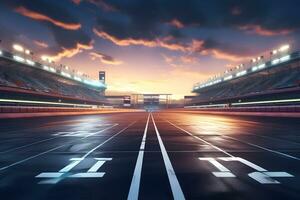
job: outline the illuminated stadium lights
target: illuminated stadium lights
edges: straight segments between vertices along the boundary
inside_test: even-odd
[[[66,77],[71,78],[71,75],[65,72],[61,71],[60,73],[62,73],[60,74]]]
[[[31,53],[31,51],[27,49],[25,50],[25,54],[30,55]]]
[[[276,55],[278,51],[276,50],[275,50],[271,51],[272,56],[273,55]]]
[[[266,64],[265,66],[265,63],[264,63],[260,65],[259,64],[258,69],[262,69],[265,68]]]
[[[247,70],[243,70],[243,71],[236,73],[236,75],[237,77],[242,76],[246,74],[247,74]]]
[[[280,62],[284,62],[289,60],[290,59],[290,55],[285,55],[287,56],[284,56],[280,58]]]
[[[281,52],[287,51],[290,47],[287,43],[286,45],[281,46],[278,50]]]
[[[80,77],[74,76],[74,79],[81,82],[82,80]]]
[[[0,49],[0,55],[2,55],[2,51]]]
[[[98,81],[92,80],[84,80],[84,84],[85,83],[89,85],[98,87],[103,86],[104,86],[104,84]]]
[[[26,63],[32,66],[36,65],[34,64],[36,63],[30,60],[26,59]]]
[[[53,102],[39,101],[22,100],[10,99],[0,99],[0,102],[6,102],[21,103],[38,104],[55,105],[62,105],[82,107],[92,107],[96,105],[80,104],[64,103]]]
[[[229,80],[233,78],[233,75],[231,75],[226,77],[225,76],[224,81],[225,81]]]
[[[262,101],[248,102],[232,103],[232,105],[246,105],[261,104],[276,103],[281,103],[296,102],[300,102],[300,99],[280,99],[278,100],[272,100]]]
[[[47,71],[49,71],[53,73],[57,72],[55,71],[57,70],[52,67],[48,67],[50,66],[43,65],[43,69]]]
[[[49,71],[55,73],[56,73],[56,69],[55,69],[51,67],[49,67]]]
[[[20,52],[24,52],[24,49],[21,45],[17,44],[13,44],[13,49]]]
[[[25,59],[19,56],[15,55],[14,54],[13,59],[19,62],[24,62],[25,60]]]
[[[45,70],[49,71],[50,70],[49,67],[44,65],[43,68]]]
[[[258,66],[253,66],[251,69],[253,72],[258,70]]]
[[[280,59],[275,59],[271,61],[271,64],[274,65],[279,63]]]
[[[211,83],[215,84],[219,83],[223,80],[219,79],[214,81]]]

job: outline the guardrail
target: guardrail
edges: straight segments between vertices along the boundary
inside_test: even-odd
[[[212,108],[203,108],[195,106],[193,107],[187,107],[183,109],[186,110],[190,110],[203,111],[222,112],[300,112],[300,106],[294,105],[295,106],[290,105],[288,106],[263,106],[245,107],[227,107],[219,108],[221,107],[216,108],[210,107]]]
[[[38,107],[20,106],[0,106],[0,113],[47,113],[52,112],[50,113],[59,112],[104,112],[108,111],[119,112],[135,112],[138,110],[130,109],[118,109],[110,107],[96,108],[75,108],[55,107]]]

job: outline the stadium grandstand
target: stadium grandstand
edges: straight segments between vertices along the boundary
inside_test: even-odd
[[[260,56],[251,60],[251,61],[248,65],[242,64],[232,69],[226,71],[220,75],[211,78],[207,81],[195,84],[192,91],[197,94],[188,103],[185,107],[206,108],[235,107],[272,106],[281,106],[300,105],[300,51],[291,52],[289,45],[284,45],[279,48],[272,51],[266,55]]]
[[[32,105],[41,104],[45,106],[49,105],[62,106],[73,106],[83,104],[102,105],[106,103],[104,95],[106,87],[105,83],[99,80],[93,80],[86,75],[76,72],[63,65],[57,65],[46,57],[42,57],[41,59],[34,59],[32,52],[24,48],[20,45],[14,44],[12,52],[0,50],[0,104],[3,105],[16,105],[28,104]]]

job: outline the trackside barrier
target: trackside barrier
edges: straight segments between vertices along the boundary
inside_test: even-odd
[[[107,107],[101,108],[77,108],[57,107],[39,107],[33,106],[35,107],[23,106],[0,106],[0,113],[39,113],[66,112],[105,112],[109,111],[114,112],[135,112],[140,111],[142,110],[131,109],[127,109],[111,108]]]
[[[202,108],[195,106],[191,107],[187,107],[180,110],[195,111],[199,111],[226,112],[288,112],[295,113],[300,112],[300,106],[294,105],[295,106],[291,105],[287,106],[263,106],[245,107],[225,107],[219,108],[221,107],[211,108]]]

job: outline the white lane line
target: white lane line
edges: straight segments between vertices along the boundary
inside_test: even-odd
[[[151,115],[152,121],[156,132],[159,144],[162,154],[168,177],[170,184],[174,200],[184,200],[185,198],[179,183],[174,170],[171,163],[164,145],[158,130],[152,114]]]
[[[300,158],[284,153],[274,150],[264,147],[263,147],[259,145],[254,144],[249,142],[243,141],[240,140],[229,136],[224,136],[222,137],[228,138],[232,140],[240,142],[248,145],[251,146],[267,151],[273,153],[289,158],[297,160],[300,160]]]
[[[0,154],[3,154],[11,152],[17,150],[28,147],[41,143],[55,139],[62,137],[59,135],[54,137],[53,137],[38,141],[28,144],[17,147],[10,149],[0,152]],[[93,133],[91,133],[86,136],[84,136],[84,138],[89,137],[102,132],[106,130],[104,129]],[[112,127],[107,127],[110,128],[111,128],[119,124],[113,124]]]
[[[215,149],[221,152],[222,152],[227,155],[231,157],[236,157],[231,154],[220,148],[201,138],[195,135],[194,135],[188,131],[178,126],[167,120],[164,121],[166,121],[175,127],[188,134],[196,139],[201,141]]]
[[[119,135],[119,134],[123,132],[131,126],[137,122],[135,121],[133,122],[118,132],[103,142],[92,149],[83,156],[82,155],[82,159],[86,158],[87,156],[103,145],[111,140],[115,137]]]
[[[140,148],[134,171],[134,172],[131,183],[129,193],[127,199],[130,200],[138,200],[139,191],[141,175],[143,159],[144,155],[145,144],[146,142],[146,138],[148,127],[150,115],[149,113],[148,116],[142,140],[140,147]]]
[[[31,156],[16,162],[6,166],[0,168],[0,171],[4,170],[17,165],[23,163],[27,161],[35,158],[48,153],[56,150],[60,148],[70,144],[76,141],[85,139],[90,136],[88,136],[78,139],[76,139],[76,140],[59,146],[46,151],[40,153],[33,156]],[[109,129],[114,127],[115,126],[110,126],[112,127],[109,127],[100,131],[101,132],[102,132]]]
[[[10,149],[0,152],[0,154],[3,154],[11,152],[17,150],[24,148],[29,147],[33,145],[48,141],[58,138],[59,137],[53,137],[51,138],[50,138],[38,141],[32,143],[17,147]]]
[[[217,136],[225,137],[242,143],[247,144],[251,146],[262,149],[266,151],[270,152],[293,159],[298,160],[300,160],[300,158],[284,153],[274,150],[263,147],[255,144],[239,140],[229,136],[225,136],[217,134],[219,135]],[[226,154],[230,156],[230,157],[234,157],[233,155],[223,150],[218,147],[215,146],[201,138],[198,137],[185,130],[178,126],[167,120],[166,121],[175,127],[181,130],[195,138],[200,140],[220,151],[221,151]]]

